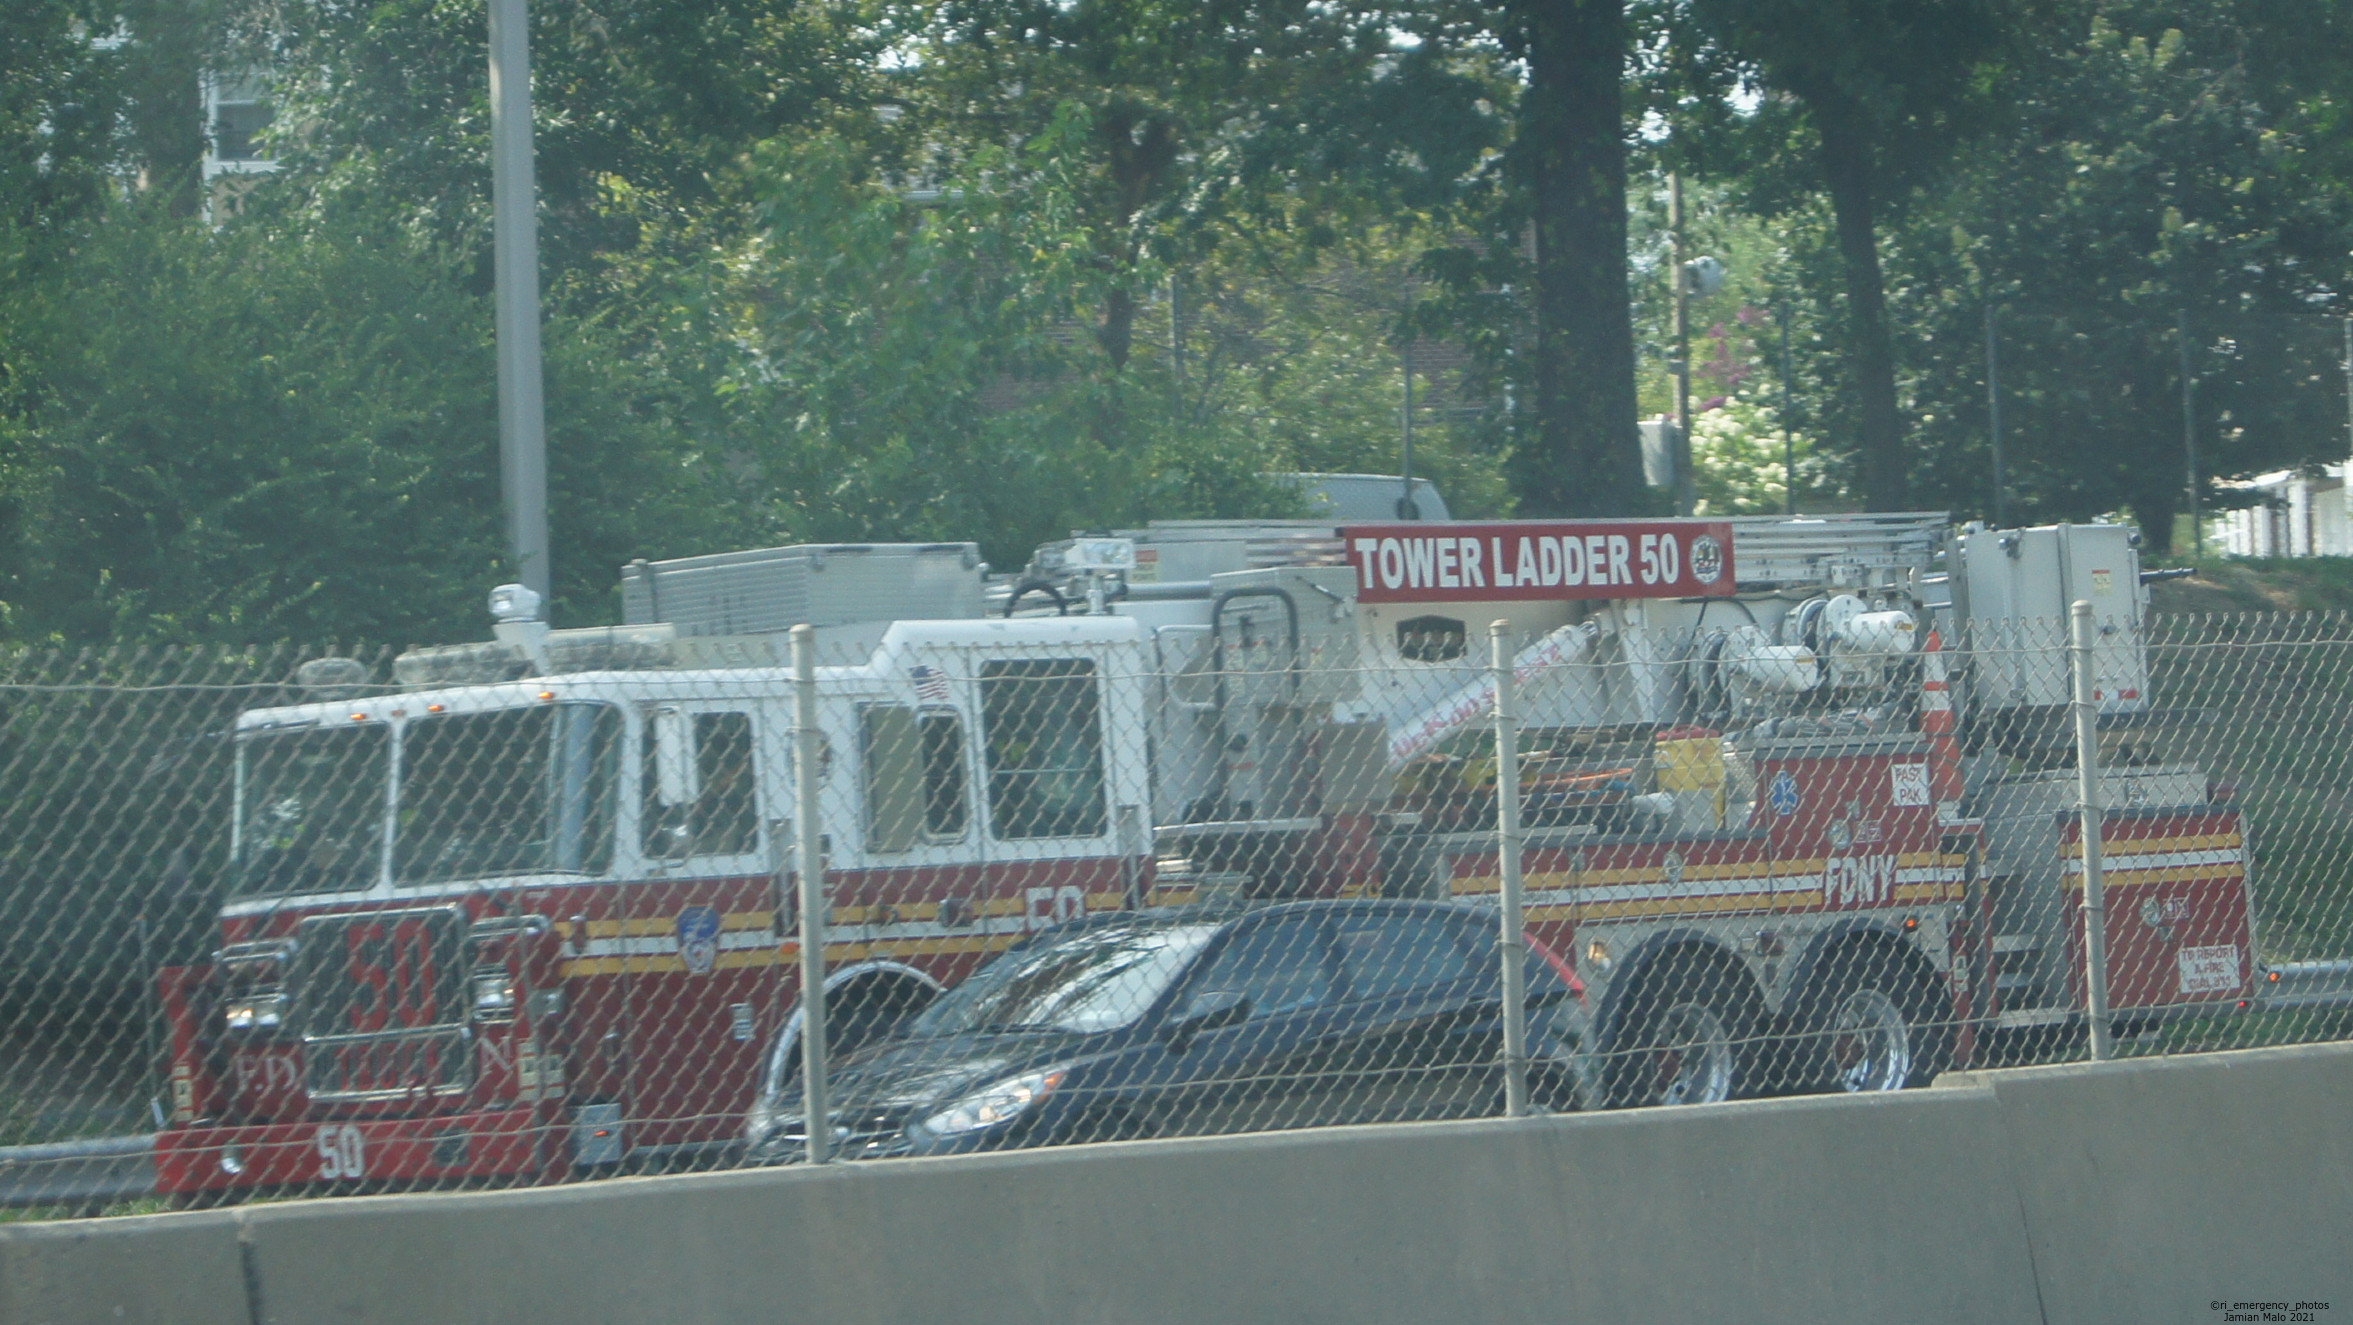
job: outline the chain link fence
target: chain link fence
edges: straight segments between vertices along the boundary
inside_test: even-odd
[[[1946,1067],[2076,1059],[2091,1052],[2086,856],[2099,866],[2106,1025],[2119,1056],[2293,1042],[2342,1034],[2353,951],[2353,620],[2325,613],[2108,622],[2094,649],[2097,851],[2085,849],[2064,626],[1814,652],[1705,628],[1645,635],[1617,608],[1490,642],[1482,622],[1397,614],[1373,649],[1352,615],[1303,593],[1219,601],[1207,625],[1060,614],[819,630],[805,685],[781,636],[674,639],[631,629],[450,649],[10,654],[0,676],[0,1199],[66,1213],[108,1204],[52,1178],[136,1151],[163,1203],[200,1204],[270,1193],[542,1183],[624,1172],[925,1154],[1148,1136],[1652,1105],[1923,1084]],[[1513,739],[1497,743],[1499,681]]]

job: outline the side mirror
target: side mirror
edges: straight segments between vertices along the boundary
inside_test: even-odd
[[[654,763],[656,798],[663,806],[678,806],[690,804],[697,799],[698,790],[691,715],[679,709],[664,707],[653,713]]]
[[[1202,1033],[1247,1021],[1252,1011],[1252,1001],[1246,993],[1231,988],[1204,991],[1194,996],[1181,1013],[1163,1026],[1161,1036],[1171,1050],[1180,1052]]]

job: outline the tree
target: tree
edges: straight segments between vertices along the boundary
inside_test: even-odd
[[[1356,236],[1354,252],[1392,260],[1383,273],[1299,262],[1206,261],[1190,269],[1183,315],[1164,300],[1146,307],[1154,326],[1134,339],[1125,370],[1113,370],[1092,318],[1108,287],[1164,288],[1170,273],[1146,257],[1125,271],[1097,261],[1089,153],[1065,145],[1098,141],[1091,108],[1072,105],[1022,150],[975,151],[963,171],[917,197],[873,176],[856,142],[831,133],[785,136],[762,146],[745,176],[757,185],[759,227],[693,263],[656,259],[630,269],[629,303],[663,310],[660,342],[709,357],[671,368],[674,379],[708,378],[722,444],[758,492],[757,517],[775,540],[978,539],[993,564],[1009,567],[1067,531],[1168,518],[1289,514],[1296,496],[1263,476],[1297,467],[1377,469],[1392,455],[1401,395],[1392,348],[1394,309],[1368,293],[1396,274],[1416,237]],[[1459,509],[1494,511],[1502,495],[1494,461],[1443,425],[1423,434],[1419,468],[1449,481]],[[651,253],[688,252],[700,244],[661,239]],[[1114,438],[1099,427],[1107,416],[1122,421]]]
[[[1858,445],[1866,500],[1877,509],[1902,509],[1908,502],[1906,432],[1898,402],[1896,346],[1882,265],[1879,233],[1915,182],[1946,160],[1955,145],[1988,120],[2011,49],[2029,38],[2028,13],[2010,0],[1691,0],[1700,27],[1768,93],[1761,111],[1744,124],[1769,153],[1797,151],[1809,157],[1834,219],[1858,412]]]
[[[435,641],[479,634],[480,596],[500,568],[488,309],[449,277],[449,260],[382,230],[293,237],[249,227],[217,233],[150,202],[127,204],[84,241],[71,310],[38,336],[39,390],[20,417],[20,522],[6,590],[11,631],[18,639],[320,640]],[[726,518],[728,494],[665,417],[664,389],[598,329],[558,318],[548,335],[553,485],[568,518],[558,523],[558,606],[573,623],[611,618],[616,567],[671,534]]]
[[[1181,272],[1232,245],[1309,261],[1354,228],[1446,203],[1460,193],[1502,133],[1482,69],[1431,41],[1399,43],[1397,25],[1421,18],[1415,11],[1295,0],[1083,0],[1069,5],[1027,0],[966,0],[950,7],[909,6],[923,16],[922,61],[901,83],[912,121],[936,148],[924,169],[956,172],[971,155],[1002,143],[1035,144],[1077,106],[1091,128],[1085,141],[1057,140],[1072,155],[1073,204],[1105,280],[1090,311],[1108,372],[1125,371],[1140,305],[1151,287],[1137,275],[1164,265]]]
[[[1535,239],[1534,436],[1523,440],[1513,459],[1516,484],[1529,513],[1555,515],[1622,515],[1636,509],[1643,493],[1636,419],[1633,329],[1628,302],[1626,160],[1621,90],[1627,36],[1623,0],[1525,0],[1512,14],[1529,71],[1512,148]]]
[[[607,205],[613,188],[631,191],[643,208],[697,211],[726,205],[729,175],[754,143],[781,130],[868,110],[880,37],[860,0],[589,0],[576,5],[530,5],[535,142],[543,254],[551,297],[562,299],[573,279],[640,241],[634,215]],[[279,107],[274,148],[287,171],[256,199],[299,226],[346,209],[371,219],[393,204],[409,228],[475,263],[470,280],[487,291],[490,194],[486,11],[482,5],[410,0],[356,6],[331,0],[242,0],[250,59],[268,71]]]
[[[1965,511],[1985,511],[1990,493],[1984,439],[1982,317],[1989,300],[1998,306],[2014,517],[2076,518],[2129,509],[2156,549],[2168,548],[2186,495],[2176,325],[2187,319],[2205,476],[2243,474],[2337,458],[2343,454],[2342,347],[2340,317],[2353,271],[2353,200],[2326,160],[2339,149],[2325,92],[2262,72],[2288,63],[2279,48],[2346,53],[2341,19],[2267,27],[2261,6],[2192,0],[2162,5],[2086,4],[2073,11],[2081,27],[2020,90],[2015,129],[1962,155],[1951,192],[1910,219],[1895,244],[1899,311],[1916,328],[1909,387],[1921,410],[1921,487]]]

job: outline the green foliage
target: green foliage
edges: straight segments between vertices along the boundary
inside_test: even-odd
[[[2343,450],[2341,322],[2353,261],[2353,209],[2347,203],[2341,71],[2353,64],[2353,35],[2341,10],[2283,0],[2069,0],[1970,39],[2007,71],[2007,81],[1955,88],[1960,101],[1936,114],[1915,110],[1873,146],[1883,175],[1875,233],[1883,271],[1897,405],[1911,504],[1992,515],[1984,313],[1997,307],[2011,519],[2048,520],[2129,510],[2161,549],[2185,504],[2177,317],[2188,315],[2202,474],[2211,480],[2337,457]],[[1652,155],[1702,168],[1695,248],[1726,255],[1741,304],[1790,316],[1800,426],[1822,436],[1828,471],[1856,489],[1868,420],[1855,342],[1853,264],[1812,161],[1803,102],[1770,94],[1742,103],[1728,94],[1742,67],[1708,48],[1680,66],[1657,58],[1645,64],[1646,91],[1679,132]],[[1777,333],[1768,322],[1727,328],[1742,361],[1777,368]],[[1646,341],[1663,335],[1664,272],[1640,285]],[[1665,375],[1651,369],[1645,407],[1663,407]],[[1637,212],[1637,236],[1659,225],[1656,201]],[[1698,332],[1726,322],[1721,306],[1695,313]],[[1892,107],[1926,94],[1908,83]],[[1703,369],[1715,351],[1703,343],[1694,358]]]
[[[2052,55],[2044,76],[2019,99],[2017,135],[1968,156],[1960,183],[1898,241],[1899,301],[1915,331],[1911,385],[1924,447],[1919,478],[1964,510],[1984,510],[1983,306],[1998,304],[2014,517],[2073,518],[2129,507],[2158,547],[2167,546],[2184,493],[2178,319],[2188,322],[2204,475],[2248,474],[2342,454],[2341,324],[2309,316],[2342,298],[2353,219],[2344,188],[2312,188],[2313,154],[2324,149],[2297,102],[2267,104],[2248,71],[2251,34],[2236,18],[2250,7],[2195,0],[2152,14],[2137,6],[2087,6],[2080,42]]]
[[[446,260],[392,236],[344,231],[297,237],[250,227],[216,232],[127,204],[90,231],[78,252],[69,313],[63,290],[52,290],[51,323],[10,428],[20,472],[7,603],[19,638],[233,640],[353,638],[438,639],[473,631],[482,589],[500,573],[488,309],[448,277]],[[559,320],[550,329],[551,439],[563,599],[578,620],[608,614],[613,568],[694,501],[697,473],[675,432],[663,426],[659,386],[611,351],[612,337],[596,325]]]
[[[887,0],[654,0],[533,8],[558,604],[566,623],[610,619],[614,568],[627,560],[805,538],[979,538],[1000,566],[1072,528],[1290,509],[1259,475],[1285,469],[1394,470],[1408,345],[1468,348],[1416,382],[1415,464],[1467,515],[1512,511],[1511,454],[1536,439],[1528,181],[1517,174],[1525,14],[1435,4],[1382,9],[1281,0],[892,3]],[[2162,544],[2181,494],[2173,316],[2189,309],[2206,471],[2229,475],[2341,450],[2333,327],[2353,250],[2342,74],[2353,63],[2342,14],[2298,0],[1941,0],[1934,4],[1637,3],[1630,88],[1645,119],[1631,220],[1642,408],[1668,408],[1659,179],[1682,168],[1695,213],[1690,246],[1726,262],[1732,282],[1693,310],[1702,489],[1711,510],[1778,507],[1781,324],[1788,323],[1806,506],[1852,505],[1864,489],[1870,365],[1858,358],[1854,209],[1832,207],[1821,114],[1868,127],[1873,260],[1882,266],[1894,405],[1919,502],[1987,510],[1982,309],[2000,304],[2014,516],[2037,519],[2130,509]],[[467,637],[501,564],[488,308],[483,11],[451,0],[233,5],[29,0],[0,16],[0,427],[0,633],[16,638]],[[165,177],[187,141],[171,110],[197,57],[266,63],[282,105],[272,149],[288,164],[221,230],[194,223]]]
[[[719,206],[729,173],[751,142],[868,102],[880,33],[862,4],[813,0],[662,0],[639,4],[530,5],[536,167],[545,266],[560,278],[639,242],[631,217],[601,205],[611,180],[691,211]],[[486,9],[476,0],[401,0],[363,5],[314,0],[264,4],[246,0],[253,63],[270,70],[280,107],[273,147],[289,169],[259,201],[304,226],[354,211],[371,223],[388,212],[412,232],[477,264],[473,279],[488,280],[489,204]]]
[[[1180,338],[1129,341],[1125,370],[1086,325],[1114,289],[1166,292],[1173,273],[1143,253],[1124,268],[1101,264],[1088,217],[1083,153],[1064,146],[1094,136],[1093,112],[1072,104],[1027,148],[975,152],[966,169],[922,201],[869,176],[853,142],[829,133],[766,143],[748,169],[760,228],[700,265],[648,262],[636,270],[640,304],[666,306],[662,342],[709,348],[693,371],[712,379],[734,455],[758,489],[757,518],[777,539],[979,538],[996,565],[1020,564],[1033,546],[1071,530],[1171,518],[1283,513],[1294,499],[1259,476],[1297,467],[1376,468],[1391,463],[1401,404],[1382,308],[1299,290],[1243,267],[1201,264],[1180,287],[1191,307],[1174,319],[1165,298],[1138,303]],[[1425,471],[1460,476],[1472,505],[1499,501],[1493,458],[1477,461],[1441,427],[1425,438]]]

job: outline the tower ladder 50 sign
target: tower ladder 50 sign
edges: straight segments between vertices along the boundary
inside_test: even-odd
[[[1359,601],[1375,603],[1718,597],[1735,592],[1731,525],[1725,521],[1653,520],[1363,525],[1341,530],[1350,562],[1357,572]]]

